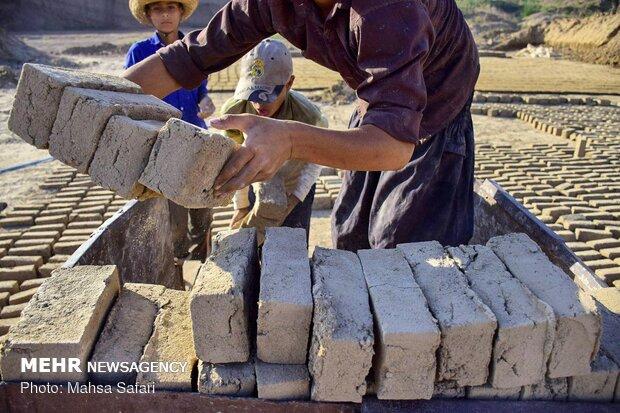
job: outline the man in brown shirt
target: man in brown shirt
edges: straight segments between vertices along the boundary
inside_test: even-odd
[[[146,93],[163,96],[180,87],[193,88],[207,76],[232,64],[264,38],[279,33],[302,51],[304,56],[340,73],[358,95],[358,107],[351,119],[349,131],[339,131],[249,115],[228,115],[210,122],[215,128],[243,130],[247,137],[245,143],[229,160],[216,181],[219,192],[230,192],[271,177],[286,160],[295,159],[348,170],[333,215],[333,237],[335,246],[345,249],[388,248],[400,243],[435,239],[449,246],[467,242],[473,231],[473,134],[469,105],[479,70],[477,51],[471,34],[454,0],[373,0],[288,0],[233,0],[226,4],[202,31],[195,31],[127,71],[125,76],[141,85]]]

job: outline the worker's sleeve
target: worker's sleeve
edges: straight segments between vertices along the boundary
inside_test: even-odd
[[[140,54],[138,48],[138,44],[134,43],[130,48],[127,53],[125,59],[124,68],[126,69],[134,65],[140,61],[141,61]]]
[[[192,31],[183,38],[164,48],[159,49],[157,53],[161,58],[168,72],[181,86],[187,89],[193,89],[211,73],[224,69],[239,59],[261,41],[275,33],[272,23],[269,1],[259,0],[232,0],[225,5],[211,20],[206,28],[200,31]]]
[[[398,140],[416,143],[420,141],[420,125],[427,98],[422,66],[427,57],[435,36],[432,24],[425,8],[418,2],[404,2],[380,7],[365,15],[355,22],[354,31],[358,49],[357,60],[360,68],[367,73],[367,78],[357,88],[357,96],[368,104],[361,123],[374,125]]]

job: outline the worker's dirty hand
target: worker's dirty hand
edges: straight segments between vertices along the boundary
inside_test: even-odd
[[[232,129],[244,132],[246,136],[243,146],[239,147],[228,160],[224,167],[221,171],[214,184],[216,195],[228,193],[246,187],[252,183],[270,179],[291,156],[292,149],[289,122],[247,114],[227,115],[211,120],[211,126],[217,129],[226,130]]]
[[[231,229],[237,229],[241,226],[243,219],[247,216],[251,209],[249,207],[245,208],[242,208],[235,210],[232,218],[231,219],[229,227]]]

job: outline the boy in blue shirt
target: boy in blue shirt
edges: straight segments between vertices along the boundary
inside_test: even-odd
[[[198,4],[198,0],[182,0],[170,1],[148,0],[129,0],[129,6],[132,14],[140,23],[155,27],[155,32],[151,37],[135,43],[130,47],[125,59],[125,68],[128,68],[154,54],[159,49],[185,36],[179,29],[179,24],[194,12]],[[207,251],[210,238],[208,234],[212,219],[211,209],[187,209],[169,201],[171,229],[173,235],[174,249],[175,256],[182,257],[186,255],[190,240],[198,245],[197,256],[204,256]],[[207,93],[206,79],[197,88],[190,90],[180,89],[164,97],[164,101],[179,109],[182,113],[182,119],[187,122],[203,128],[206,127],[204,119],[212,115],[215,108]],[[191,229],[188,235],[188,211],[191,222]]]

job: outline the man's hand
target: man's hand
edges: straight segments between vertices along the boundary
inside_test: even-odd
[[[200,111],[198,114],[202,119],[205,119],[211,116],[215,111],[215,106],[213,102],[209,96],[207,95],[198,104]]]
[[[227,115],[211,120],[211,126],[220,130],[234,129],[244,132],[246,136],[244,144],[235,151],[229,159],[215,181],[215,187],[216,195],[232,192],[248,186],[252,183],[266,180],[272,177],[291,156],[292,144],[287,121],[278,120],[247,114]]]
[[[248,207],[244,208],[241,208],[237,210],[236,209],[233,216],[231,219],[229,226],[230,229],[238,229],[242,223],[243,219],[248,215],[251,209]]]

